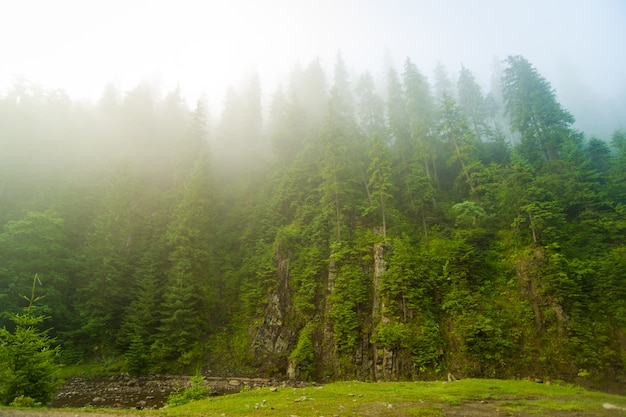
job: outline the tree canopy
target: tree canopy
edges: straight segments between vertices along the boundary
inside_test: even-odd
[[[611,138],[589,138],[575,129],[574,118],[560,103],[550,83],[522,56],[509,57],[491,91],[484,91],[468,68],[462,67],[456,79],[439,65],[432,81],[411,59],[379,78],[369,73],[357,74],[338,54],[332,74],[325,74],[319,61],[295,67],[264,108],[260,79],[255,75],[227,92],[221,116],[211,118],[203,101],[189,108],[178,90],[162,93],[146,83],[124,93],[108,85],[98,103],[74,102],[61,92],[25,87],[25,80],[0,96],[0,302],[4,338],[19,325],[20,298],[35,273],[45,279],[44,298],[35,311],[51,318],[48,343],[61,343],[64,363],[123,357],[127,372],[188,372],[196,369],[305,378],[368,379],[432,378],[451,373],[466,376],[510,377],[531,376],[574,380],[582,375],[595,381],[624,377],[626,350],[626,133],[617,129]]]

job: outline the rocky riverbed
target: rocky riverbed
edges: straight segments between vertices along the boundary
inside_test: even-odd
[[[119,375],[108,377],[82,378],[72,378],[67,381],[55,398],[48,406],[53,407],[82,407],[156,409],[163,407],[171,393],[177,390],[182,390],[190,386],[190,378],[186,376],[153,375],[138,377],[133,377],[126,375]],[[283,382],[269,379],[255,378],[233,378],[205,377],[205,383],[211,387],[210,395],[220,395],[237,392],[247,388],[251,389],[284,385]]]

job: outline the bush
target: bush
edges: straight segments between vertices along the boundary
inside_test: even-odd
[[[27,408],[40,407],[41,403],[36,401],[32,398],[21,395],[17,397],[11,402],[10,406],[15,407]]]
[[[390,350],[395,350],[406,347],[411,337],[411,332],[404,323],[392,323],[382,324],[382,323],[376,328],[372,339],[374,344],[379,348]]]
[[[302,330],[300,333],[298,342],[294,350],[290,353],[289,358],[298,372],[297,377],[304,380],[309,380],[313,378],[316,370],[315,363],[315,355],[313,341],[315,328],[312,322],[309,322]]]
[[[191,379],[191,384],[190,388],[180,391],[176,391],[168,397],[167,405],[170,407],[178,406],[206,398],[210,392],[210,387],[206,386],[203,376],[193,376]]]

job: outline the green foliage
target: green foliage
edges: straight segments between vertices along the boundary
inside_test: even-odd
[[[170,407],[174,407],[179,406],[203,399],[204,399],[210,394],[210,387],[205,384],[205,379],[201,376],[192,376],[190,380],[191,386],[181,391],[176,391],[168,396],[167,405]]]
[[[335,283],[334,292],[331,298],[332,305],[331,316],[333,322],[335,342],[339,352],[343,354],[353,353],[361,336],[361,317],[363,306],[367,299],[368,292],[363,271],[355,264],[346,264],[341,266],[338,272]]]
[[[293,302],[295,308],[301,318],[309,320],[313,318],[316,312],[316,303],[319,285],[318,284],[319,277],[322,273],[321,255],[319,250],[314,246],[306,248],[302,248],[294,262],[292,272],[292,276],[296,284],[296,291]]]
[[[440,329],[438,323],[432,319],[426,319],[422,325],[418,327],[417,331],[413,331],[413,335],[409,341],[409,347],[411,354],[411,360],[420,372],[425,372],[430,369],[436,372],[440,371],[443,347],[443,342]]]
[[[98,213],[93,221],[93,229],[86,239],[79,275],[76,307],[81,320],[80,339],[86,351],[96,352],[101,357],[115,354],[113,347],[117,346],[116,339],[123,320],[123,315],[132,298],[133,281],[128,278],[133,276],[140,249],[145,243],[142,226],[146,226],[145,219],[138,203],[142,194],[139,190],[139,181],[127,179],[131,174],[123,167],[110,178],[111,183],[107,189]]]
[[[470,357],[480,363],[486,368],[493,370],[507,361],[511,356],[509,341],[506,336],[506,329],[500,328],[493,319],[480,315],[469,318],[463,326],[465,348]]]
[[[476,186],[474,176],[476,172],[480,169],[480,163],[476,146],[477,139],[470,127],[467,119],[458,105],[450,97],[446,97],[439,109],[438,116],[437,130],[439,135],[445,143],[452,148],[452,155],[448,160],[448,165],[458,164],[460,168],[458,176],[462,176],[464,182],[466,186],[472,194],[476,192]],[[463,193],[467,195],[467,191]]]
[[[391,210],[392,190],[391,173],[392,175],[391,162],[388,146],[377,132],[372,136],[372,144],[369,153],[370,162],[368,170],[369,178],[368,185],[370,200],[370,205],[366,211],[366,213],[372,210],[377,211],[382,231],[383,238],[386,238],[387,228],[387,219]]]
[[[388,317],[407,323],[419,311],[426,313],[433,309],[435,283],[441,271],[441,266],[437,261],[429,265],[428,254],[422,249],[420,254],[416,249],[416,244],[405,235],[392,241],[392,250],[387,260],[387,269],[381,279],[380,293],[385,307],[383,313]],[[441,247],[436,251],[441,255],[445,256]]]
[[[126,370],[129,374],[137,376],[147,374],[148,370],[149,356],[148,348],[140,336],[136,335],[132,340],[128,349],[125,355],[125,366]]]
[[[44,404],[49,400],[63,382],[56,377],[59,367],[57,361],[60,351],[53,338],[48,335],[48,330],[41,331],[37,327],[46,320],[44,316],[35,315],[31,312],[33,303],[41,299],[41,297],[35,297],[35,288],[38,278],[35,276],[30,297],[25,297],[29,303],[24,314],[12,314],[11,319],[15,326],[15,330],[11,333],[5,328],[0,329],[0,404],[7,405],[12,404],[33,406],[39,404]]]
[[[562,147],[568,138],[570,126],[575,120],[570,113],[563,109],[556,99],[556,95],[551,86],[526,59],[520,56],[509,56],[507,60],[508,66],[503,77],[503,92],[512,127],[522,135],[521,152],[536,168],[544,168],[545,162],[559,159],[562,151]]]
[[[208,168],[206,158],[200,155],[184,184],[181,200],[174,209],[172,220],[169,225],[166,236],[169,252],[169,262],[168,275],[162,298],[160,323],[152,346],[159,361],[178,359],[183,368],[190,364],[197,353],[197,346],[205,337],[206,327],[207,307],[216,301],[209,296],[211,276],[207,274],[210,266],[211,247],[207,234],[211,227],[212,204],[210,197],[211,192]]]
[[[118,338],[118,345],[125,351],[135,339],[141,339],[146,346],[150,346],[155,341],[160,323],[160,316],[156,313],[160,308],[163,302],[164,285],[166,281],[164,276],[163,265],[155,259],[157,255],[147,251],[142,258],[133,278],[136,284],[134,298],[126,310],[124,320],[121,326]]]
[[[372,342],[378,347],[389,350],[396,350],[402,348],[406,348],[411,337],[411,332],[404,323],[387,323],[385,324],[380,324],[375,330],[372,336]]]
[[[52,210],[40,211],[30,211],[21,219],[8,222],[0,234],[0,256],[3,260],[0,270],[0,282],[4,288],[0,297],[0,309],[4,314],[20,312],[19,295],[28,292],[30,278],[37,273],[48,284],[39,290],[46,299],[46,304],[33,306],[33,312],[47,316],[54,314],[51,324],[59,330],[65,330],[69,321],[68,297],[70,290],[69,279],[72,269],[63,220]],[[9,325],[8,317],[0,317],[0,325]]]
[[[473,202],[469,201],[463,201],[462,203],[458,203],[453,206],[453,210],[456,215],[456,226],[463,227],[469,227],[476,226],[478,220],[482,220],[487,216],[484,210],[477,204]]]
[[[151,347],[154,359],[172,370],[181,370],[191,364],[190,360],[196,351],[200,341],[203,337],[201,312],[198,307],[201,299],[192,285],[185,282],[180,276],[178,280],[166,287],[162,308],[164,313],[154,342]]]
[[[188,109],[178,89],[162,94],[146,83],[124,93],[109,85],[99,103],[74,102],[61,92],[44,90],[23,80],[0,96],[0,134],[7,142],[0,155],[0,322],[6,338],[18,331],[19,294],[28,292],[28,280],[36,273],[50,283],[40,290],[47,303],[32,305],[31,318],[51,316],[49,338],[63,344],[63,360],[72,363],[99,361],[107,372],[182,372],[201,366],[223,372],[256,373],[260,364],[281,377],[292,363],[302,378],[434,377],[446,372],[503,377],[525,375],[574,379],[581,369],[590,382],[624,378],[626,319],[626,134],[618,129],[611,138],[589,138],[573,128],[573,116],[561,106],[552,87],[524,57],[509,57],[485,94],[468,68],[461,68],[455,90],[442,66],[436,69],[434,87],[410,58],[399,71],[391,67],[384,86],[368,73],[354,74],[339,55],[331,78],[326,76],[319,60],[294,68],[288,81],[277,91],[267,112],[261,107],[261,84],[256,75],[227,91],[221,116],[210,122],[203,102]]]
[[[299,379],[306,380],[311,380],[315,375],[316,369],[315,354],[313,341],[317,331],[316,326],[313,322],[309,322],[300,332],[297,345],[296,346],[289,355],[289,359],[297,370]]]
[[[29,397],[21,395],[17,397],[9,404],[11,407],[32,408],[36,407],[40,407],[42,406],[41,402],[39,402],[30,397]]]

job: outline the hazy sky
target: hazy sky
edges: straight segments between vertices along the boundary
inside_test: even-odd
[[[276,78],[284,79],[296,61],[306,64],[317,55],[329,69],[340,49],[349,67],[382,72],[385,51],[389,51],[394,64],[399,68],[407,55],[429,76],[439,60],[455,76],[462,62],[487,88],[494,59],[503,59],[508,55],[524,55],[555,87],[563,104],[581,121],[581,112],[588,112],[586,125],[626,121],[626,0],[331,0],[178,0],[174,1],[110,0],[0,0],[0,91],[6,89],[19,73],[50,88],[62,87],[74,98],[98,98],[106,83],[113,81],[122,90],[132,89],[142,78],[160,82],[165,90],[179,84],[183,92],[192,102],[203,92],[211,102],[220,102],[226,85],[238,82],[244,74],[254,70],[260,72],[263,89],[270,93]]]

